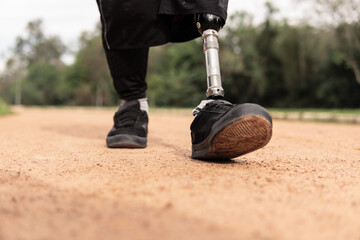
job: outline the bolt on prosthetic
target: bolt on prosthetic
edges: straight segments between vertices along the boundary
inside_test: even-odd
[[[202,37],[204,45],[204,51],[206,63],[207,79],[207,84],[208,88],[206,94],[208,99],[222,99],[224,96],[224,90],[222,87],[219,59],[219,46],[218,39],[219,35],[218,33],[223,26],[224,26],[225,22],[222,18],[212,14],[196,14],[195,17],[196,26]]]

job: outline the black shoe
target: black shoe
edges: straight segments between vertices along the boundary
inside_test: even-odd
[[[121,105],[121,106],[114,116],[114,125],[108,134],[106,139],[107,147],[112,148],[145,148],[147,144],[148,122],[148,116],[147,112],[140,109],[140,104],[138,100],[134,100],[132,101],[128,101]]]
[[[228,159],[237,157],[256,150],[264,146],[270,141],[272,134],[272,120],[267,110],[260,106],[255,104],[247,104],[235,105],[223,100],[217,100],[209,102],[204,106],[196,116],[191,126],[192,148],[192,157],[196,159]]]

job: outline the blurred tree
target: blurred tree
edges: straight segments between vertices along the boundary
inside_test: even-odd
[[[360,86],[360,15],[360,0],[312,0],[315,4],[316,11],[321,14],[321,23],[328,24],[337,30],[337,34],[335,36],[340,51],[342,56],[338,55],[338,61],[341,61],[340,56],[344,59],[349,67],[353,70],[357,82]]]
[[[40,61],[44,61],[48,62],[52,64],[61,64],[61,56],[66,52],[66,48],[58,36],[46,36],[44,33],[42,20],[38,19],[29,22],[26,28],[25,36],[21,36],[17,37],[15,46],[14,50],[14,55],[22,61],[24,61],[27,66],[29,66],[35,62]]]
[[[269,107],[360,107],[360,84],[355,80],[359,78],[357,71],[360,60],[360,24],[356,17],[344,17],[344,7],[358,9],[358,5],[350,5],[360,0],[302,0],[317,2],[316,6],[326,13],[329,19],[335,15],[334,20],[322,25],[316,25],[304,22],[294,25],[289,24],[286,20],[278,21],[276,9],[271,3],[267,3],[267,14],[264,22],[255,25],[251,15],[245,12],[239,12],[230,16],[226,28],[220,32],[220,61],[226,98],[234,103],[253,102]],[[32,104],[103,105],[118,105],[118,97],[112,85],[101,41],[101,32],[99,23],[94,31],[82,33],[79,39],[79,47],[75,54],[75,62],[67,66],[62,63],[61,56],[65,53],[65,48],[58,37],[48,36],[43,32],[41,20],[29,22],[26,32],[16,40],[16,44],[8,61],[4,73],[0,77],[0,95],[8,102]],[[206,74],[204,56],[202,52],[202,40],[197,40],[180,44],[171,44],[151,49],[148,70],[148,95],[151,106],[161,106],[195,107],[205,97],[206,85]],[[358,12],[351,10],[351,16],[359,16]],[[334,3],[344,3],[344,5],[330,5]]]
[[[260,63],[260,55],[256,45],[258,34],[258,30],[253,23],[253,19],[252,16],[245,12],[238,12],[230,17],[230,24],[223,30],[225,30],[220,39],[221,46],[220,47],[220,55],[221,67],[226,98],[233,102],[259,102],[260,98],[264,92],[263,86],[264,80],[264,74],[262,66]]]
[[[55,79],[58,79],[58,75],[51,74],[56,78],[49,79],[49,72],[56,69],[59,74],[64,66],[61,60],[61,56],[65,53],[66,49],[58,36],[47,36],[44,34],[41,20],[35,20],[28,23],[24,36],[17,37],[14,49],[13,48],[11,57],[7,61],[5,74],[10,82],[12,82],[12,89],[14,93],[14,103],[18,105],[23,104],[49,104],[48,100],[50,101],[49,95],[55,95],[56,87],[54,84]],[[23,89],[28,92],[33,92],[28,94],[26,98],[22,98]],[[44,83],[44,79],[52,80],[52,82]],[[23,80],[29,81],[24,83]],[[27,89],[24,89],[25,85]]]
[[[23,79],[26,74],[26,67],[24,63],[20,59],[13,56],[6,61],[5,71],[1,76],[0,92],[2,96],[7,102],[12,103],[16,105],[21,105],[22,99],[22,85]]]
[[[186,43],[176,44],[172,44],[152,49],[150,55],[148,78],[148,95],[150,100],[150,104],[157,106],[179,106],[192,107],[198,104],[201,100],[205,98],[205,93],[207,88],[206,81],[206,73],[204,56],[202,52],[202,45],[201,41],[191,41]]]
[[[49,63],[51,62],[37,60],[28,67],[28,71],[23,84],[23,100],[25,104],[32,105],[58,105],[62,104],[62,94],[58,90],[62,80],[62,73],[63,67],[53,64]]]
[[[111,81],[111,77],[108,68],[102,44],[101,37],[100,24],[98,24],[95,30],[91,32],[86,32],[82,33],[79,39],[80,45],[79,51],[77,52],[74,64],[70,66],[66,76],[67,84],[66,88],[68,88],[74,98],[76,103],[81,104],[100,106],[107,105],[112,105],[118,103],[118,97],[113,88]]]
[[[261,98],[260,104],[261,103],[266,106],[276,105],[281,106],[283,105],[284,101],[279,99],[277,96],[281,96],[286,97],[285,87],[283,79],[283,66],[280,59],[278,52],[276,52],[276,44],[279,34],[280,30],[277,22],[274,17],[278,10],[268,1],[266,4],[267,9],[267,13],[265,21],[259,34],[256,40],[256,47],[259,53],[260,62],[263,74],[263,81],[260,85],[260,89],[259,93]]]
[[[278,11],[268,1],[267,6],[267,14],[265,22],[259,27],[253,25],[252,16],[244,12],[236,13],[230,17],[230,23],[227,27],[225,36],[221,40],[222,46],[221,53],[225,58],[221,60],[224,79],[224,86],[226,93],[226,97],[233,102],[256,102],[266,106],[277,104],[281,106],[281,102],[278,101],[279,97],[285,94],[284,89],[282,69],[282,64],[279,55],[275,50],[280,28],[274,18],[274,14]]]

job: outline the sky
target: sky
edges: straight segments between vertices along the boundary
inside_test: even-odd
[[[95,0],[30,0],[0,0],[0,72],[3,68],[4,62],[9,53],[9,49],[13,46],[17,36],[22,35],[25,30],[26,24],[30,21],[39,18],[43,20],[45,34],[58,35],[66,45],[72,48],[76,48],[77,44],[77,40],[81,32],[93,30],[100,17]],[[229,14],[238,11],[245,10],[255,15],[255,21],[261,21],[265,15],[264,0],[229,0]],[[300,17],[300,12],[295,0],[273,0],[273,2],[280,11],[280,15],[286,17],[290,18]],[[66,61],[71,61],[71,57],[67,56]]]

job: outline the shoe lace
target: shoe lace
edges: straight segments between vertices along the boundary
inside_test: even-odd
[[[117,112],[115,113],[114,118],[114,124],[116,128],[134,126],[138,118],[139,114],[140,113],[132,111],[128,111],[126,112],[120,112],[122,113]]]

